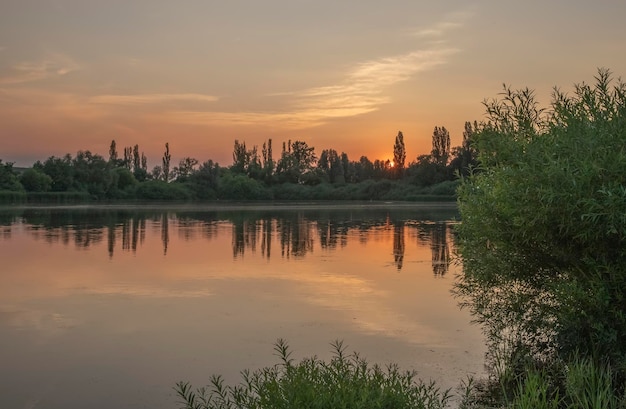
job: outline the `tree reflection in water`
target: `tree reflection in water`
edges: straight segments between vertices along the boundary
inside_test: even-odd
[[[406,267],[405,252],[407,238],[416,237],[418,246],[431,246],[433,275],[440,276],[447,274],[451,263],[450,246],[453,240],[452,225],[455,213],[450,211],[437,217],[427,214],[421,219],[415,220],[413,212],[365,211],[348,210],[336,211],[317,209],[262,212],[252,211],[177,211],[157,209],[149,211],[138,209],[116,209],[96,208],[91,210],[27,209],[11,217],[11,221],[23,220],[33,235],[48,242],[68,244],[72,241],[77,247],[86,248],[101,242],[106,238],[108,255],[113,258],[117,242],[121,240],[121,250],[135,252],[143,245],[148,227],[159,230],[164,255],[167,255],[170,238],[170,229],[175,229],[179,237],[186,241],[202,238],[211,239],[229,231],[232,236],[232,254],[235,259],[243,259],[247,252],[255,253],[260,244],[261,256],[269,260],[272,255],[272,242],[276,241],[280,247],[280,256],[287,259],[304,257],[318,246],[325,251],[347,246],[349,237],[362,243],[388,234],[392,236],[393,244],[391,251],[395,268],[399,271]],[[1,237],[10,237],[11,225],[2,225],[0,232]]]
[[[393,245],[394,263],[396,266],[398,271],[402,270],[404,257],[405,247],[405,238],[404,223],[398,223],[394,225],[393,241]]]
[[[451,260],[450,255],[450,249],[448,243],[448,225],[445,223],[438,223],[434,225],[430,243],[432,254],[432,258],[433,274],[442,276],[448,272]]]

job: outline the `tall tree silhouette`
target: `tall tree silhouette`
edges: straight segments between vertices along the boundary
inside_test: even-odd
[[[169,143],[165,143],[165,151],[162,160],[163,166],[162,168],[163,178],[165,182],[169,182],[170,174],[170,164],[171,156],[169,150]]]
[[[116,146],[116,141],[112,140],[110,145],[109,154],[109,162],[114,165],[117,165],[118,155],[117,149]]]
[[[435,127],[433,132],[432,141],[432,149],[431,154],[434,161],[436,163],[444,166],[447,165],[448,159],[450,155],[450,136],[448,130],[444,127]]]
[[[406,150],[403,138],[403,134],[400,130],[396,137],[394,147],[394,171],[396,178],[400,179],[403,175],[405,165],[406,155]]]

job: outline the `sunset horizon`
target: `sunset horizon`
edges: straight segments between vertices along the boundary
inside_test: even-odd
[[[306,141],[318,153],[327,148],[347,153],[350,159],[392,160],[394,139],[399,130],[404,133],[408,163],[430,152],[433,128],[445,126],[450,132],[452,146],[461,145],[464,122],[484,120],[483,100],[497,97],[504,82],[514,88],[534,88],[541,106],[548,106],[553,86],[569,92],[577,82],[593,83],[598,67],[610,68],[616,78],[626,72],[626,29],[619,22],[626,6],[606,1],[592,5],[582,1],[545,3],[495,4],[485,1],[414,2],[400,1],[384,6],[374,2],[322,2],[272,0],[262,4],[236,0],[227,4],[193,1],[183,6],[167,2],[100,3],[65,0],[29,3],[13,1],[3,6],[0,42],[0,135],[3,144],[0,159],[20,167],[30,167],[34,162],[87,150],[106,157],[112,139],[119,148],[136,145],[147,156],[150,169],[160,163],[165,143],[169,143],[174,164],[184,157],[194,157],[201,163],[210,159],[225,167],[231,165],[234,140],[260,148],[265,141],[273,139],[275,156],[284,141]]]

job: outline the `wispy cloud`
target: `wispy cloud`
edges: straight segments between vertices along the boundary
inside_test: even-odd
[[[333,119],[358,116],[378,110],[381,105],[391,102],[391,97],[388,92],[390,87],[400,82],[408,80],[418,73],[446,63],[450,56],[459,50],[451,48],[442,48],[408,52],[400,55],[360,63],[346,74],[345,79],[338,84],[307,89],[273,96],[287,98],[290,108],[281,112],[220,112],[186,111],[169,112],[165,115],[172,121],[198,125],[211,124],[265,125],[290,129],[301,129],[321,125]]]
[[[27,61],[18,63],[12,66],[9,74],[0,78],[0,85],[6,85],[33,82],[55,77],[61,77],[81,68],[74,60],[67,56],[60,54],[49,54],[45,59],[38,61]]]
[[[467,10],[463,12],[458,12],[450,14],[440,22],[430,27],[422,28],[415,30],[412,34],[419,37],[423,37],[438,38],[443,36],[452,30],[462,27],[465,23],[473,14]]]
[[[338,116],[352,116],[374,111],[381,105],[390,102],[390,97],[386,91],[393,85],[410,79],[417,73],[445,63],[450,55],[458,50],[450,48],[442,48],[444,49],[415,51],[392,57],[388,57],[359,64],[349,72],[346,78],[341,84],[330,86],[309,89],[297,94],[298,102],[296,106],[297,110],[313,116],[319,115],[319,119]]]
[[[413,50],[402,54],[375,59],[357,64],[346,71],[343,80],[336,84],[291,92],[270,94],[267,98],[281,98],[284,105],[289,108],[277,111],[235,112],[195,111],[182,111],[170,112],[165,115],[170,121],[198,125],[206,124],[231,125],[266,125],[279,128],[292,129],[308,128],[324,124],[334,119],[352,117],[369,113],[377,110],[385,104],[392,102],[391,88],[397,84],[415,77],[419,73],[447,63],[452,55],[460,51],[443,41],[438,41],[449,31],[461,27],[470,15],[469,13],[457,13],[449,16],[444,20],[432,26],[417,30],[411,34],[428,37],[428,44],[419,49]]]
[[[98,105],[86,103],[86,99],[79,95],[73,93],[59,92],[38,88],[26,87],[10,87],[0,88],[0,108],[4,114],[9,115],[28,117],[35,115],[41,120],[47,118],[54,120],[65,119],[70,118],[78,120],[92,121],[104,117],[107,113]]]
[[[183,93],[181,94],[147,94],[125,95],[116,95],[112,94],[95,96],[90,98],[89,102],[97,104],[124,105],[134,105],[155,104],[173,102],[189,101],[190,102],[216,102],[219,98],[211,95],[188,93]]]

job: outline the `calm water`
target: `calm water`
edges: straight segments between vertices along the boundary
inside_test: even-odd
[[[455,248],[452,233],[455,208],[412,205],[367,205],[337,206],[142,207],[33,208],[0,210],[0,408],[178,408],[172,387],[177,380],[188,380],[201,387],[213,373],[222,373],[229,383],[239,381],[239,370],[275,364],[272,347],[277,338],[287,339],[296,358],[314,355],[329,359],[330,342],[339,338],[370,361],[385,364],[393,361],[447,387],[456,387],[459,381],[482,370],[484,343],[479,328],[469,324],[469,313],[460,310],[449,292],[458,267],[449,261]]]

